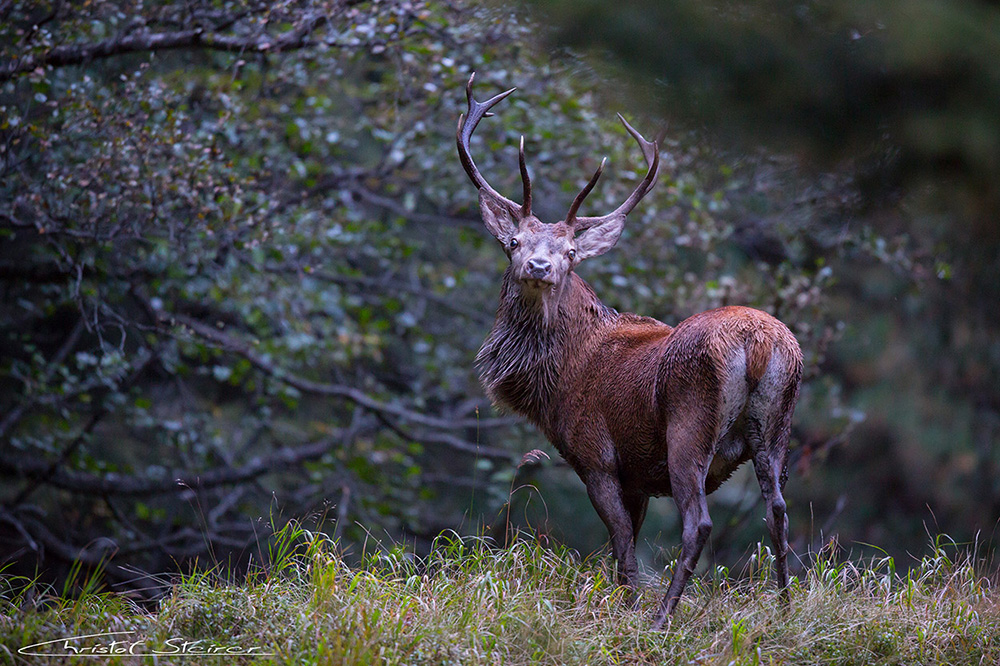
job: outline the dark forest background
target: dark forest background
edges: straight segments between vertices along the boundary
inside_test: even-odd
[[[610,211],[642,173],[641,157],[614,117],[619,111],[649,137],[665,126],[660,183],[631,216],[616,249],[580,270],[608,305],[673,322],[714,306],[746,303],[788,322],[807,354],[805,382],[795,421],[789,497],[793,549],[802,561],[833,539],[860,554],[882,548],[902,561],[942,534],[992,556],[1000,499],[1000,11],[994,2],[606,2],[549,0],[522,5],[390,0],[0,2],[0,567],[57,581],[77,562],[102,569],[112,588],[155,597],[173,570],[218,565],[237,571],[264,552],[270,530],[292,519],[327,530],[349,554],[398,544],[421,553],[442,529],[507,539],[507,523],[590,554],[607,536],[574,473],[554,460],[521,459],[532,448],[553,452],[536,431],[491,410],[478,384],[473,358],[491,323],[505,257],[479,222],[475,193],[457,159],[453,136],[469,74],[475,70],[479,97],[518,86],[472,141],[477,162],[496,188],[518,197],[517,140],[524,134],[539,216],[554,222],[606,154],[606,178],[587,206]],[[712,496],[712,559],[731,566],[764,536],[756,481],[743,472]],[[640,551],[648,567],[670,562],[680,534],[671,502],[653,502]]]

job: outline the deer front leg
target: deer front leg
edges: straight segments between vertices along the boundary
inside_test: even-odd
[[[625,498],[620,482],[616,476],[602,472],[589,472],[584,480],[590,500],[609,531],[613,554],[618,564],[619,583],[634,591],[638,584],[638,569],[635,553],[632,518],[626,507]]]

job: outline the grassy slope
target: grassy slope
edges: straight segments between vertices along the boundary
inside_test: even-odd
[[[206,640],[199,646],[258,646],[274,656],[230,658],[125,657],[76,660],[85,663],[471,664],[1000,664],[1000,599],[966,561],[957,562],[938,547],[908,574],[897,574],[889,558],[863,566],[820,556],[794,584],[792,610],[783,612],[769,577],[770,563],[765,548],[751,558],[744,576],[734,582],[721,572],[692,581],[672,625],[662,633],[648,630],[648,618],[664,585],[652,580],[635,611],[621,601],[622,591],[609,581],[608,560],[582,561],[571,552],[554,552],[526,540],[505,551],[488,550],[479,540],[442,539],[434,554],[418,563],[400,549],[368,557],[363,568],[348,567],[326,540],[289,528],[272,547],[272,566],[241,585],[225,585],[210,575],[184,577],[154,614],[142,613],[120,597],[86,592],[72,600],[28,596],[22,580],[0,579],[0,663],[70,663],[71,659],[24,657],[16,652],[22,646],[54,638],[127,629],[146,639],[145,646],[171,650],[169,639]]]

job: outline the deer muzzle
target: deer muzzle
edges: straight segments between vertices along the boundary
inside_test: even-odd
[[[537,257],[533,257],[528,260],[525,265],[525,273],[529,278],[537,280],[542,280],[548,276],[552,267],[551,263],[548,259]]]

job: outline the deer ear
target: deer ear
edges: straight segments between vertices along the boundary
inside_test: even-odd
[[[587,228],[578,235],[575,240],[579,260],[603,254],[612,248],[616,243],[623,231],[626,217],[625,215],[612,215]],[[578,218],[578,222],[585,222],[588,218]]]
[[[493,236],[504,245],[517,233],[519,224],[515,210],[511,210],[507,202],[500,200],[485,188],[480,188],[479,193],[479,202],[481,214],[484,224]]]

